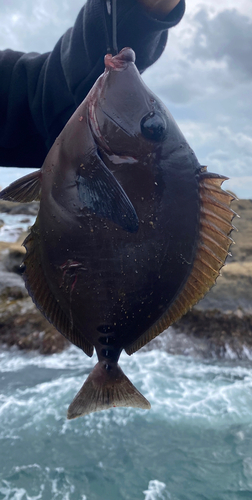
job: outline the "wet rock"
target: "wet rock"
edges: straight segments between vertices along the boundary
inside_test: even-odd
[[[21,276],[15,273],[10,271],[6,265],[8,266],[8,262],[9,256],[13,249],[14,252],[21,253],[23,252],[21,245],[17,244],[11,244],[4,242],[0,242],[0,308],[1,306],[1,301],[8,299],[19,299],[27,297],[28,293],[25,287],[24,282]]]
[[[37,215],[39,207],[39,202],[24,203],[20,203],[12,202],[4,200],[0,200],[0,212],[3,212],[11,214],[20,214],[33,215]]]
[[[51,354],[56,352],[60,352],[69,345],[68,341],[43,317],[31,300],[25,287],[23,279],[20,275],[13,271],[19,266],[20,260],[23,260],[25,249],[19,244],[0,242],[0,344],[10,346],[16,345],[19,349],[33,350],[37,350],[42,354]]]
[[[215,286],[210,291],[195,307],[196,310],[205,311],[218,310],[226,314],[233,312],[240,308],[247,314],[252,314],[252,261],[244,262],[231,262],[222,268],[222,275],[218,278]]]
[[[25,287],[23,279],[15,273],[6,272],[2,270],[0,273],[0,301],[8,299],[21,299],[27,297],[28,293]]]
[[[226,357],[227,353],[233,352],[235,357],[240,359],[244,358],[244,350],[252,351],[252,315],[246,313],[241,309],[232,312],[224,313],[218,310],[201,310],[194,309],[178,321],[174,327],[176,331],[185,334],[192,340],[199,341],[199,340],[207,342],[208,347],[207,352],[207,356],[212,355],[219,357]]]
[[[0,343],[4,345],[11,346],[16,345],[19,349],[32,350],[37,350],[42,354],[51,354],[62,351],[69,345],[68,341],[52,326],[48,322],[37,309],[29,297],[18,299],[13,299],[9,298],[1,301],[0,310]]]
[[[142,351],[148,351],[153,349],[157,349],[162,350],[174,355],[181,355],[192,356],[201,359],[208,358],[212,356],[216,356],[215,351],[211,345],[210,341],[204,337],[198,338],[188,331],[185,333],[178,328],[171,326],[161,334],[146,345],[142,349]]]
[[[232,203],[231,207],[239,216],[239,218],[235,217],[233,223],[236,227],[238,231],[233,231],[231,235],[235,242],[231,247],[232,258],[228,258],[228,262],[237,262],[252,261],[252,226],[251,222],[252,218],[252,200],[239,200]]]
[[[16,273],[21,274],[22,274],[22,265],[24,257],[26,252],[24,247],[19,244],[13,244],[8,250],[3,260],[3,263],[7,271]]]
[[[213,311],[198,311],[194,309],[188,313],[175,324],[144,347],[143,350],[159,349],[164,350],[172,354],[193,356],[195,358],[206,359],[211,358],[246,359],[252,360],[252,316],[246,314],[240,309],[233,313],[229,314],[224,314],[217,310]]]

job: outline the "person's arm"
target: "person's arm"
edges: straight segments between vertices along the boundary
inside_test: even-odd
[[[104,56],[106,52],[106,45],[102,5],[105,0],[88,0],[80,12],[73,28],[69,29],[58,42],[52,52],[47,54],[25,54],[9,50],[0,52],[0,79],[1,83],[0,100],[0,165],[28,167],[41,167],[47,152],[75,109],[81,102],[104,69]],[[136,0],[117,0],[118,25],[118,44],[119,50],[126,46],[131,46],[136,53],[136,64],[141,72],[156,61],[162,53],[166,44],[168,29],[177,24],[183,16],[185,6],[183,0],[163,19],[159,20]]]
[[[177,6],[180,0],[138,0],[148,11],[158,19],[162,20],[163,19]]]

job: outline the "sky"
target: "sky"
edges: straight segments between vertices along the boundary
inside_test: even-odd
[[[226,189],[232,190],[239,198],[252,198],[252,11],[252,0],[223,0],[219,2],[211,0],[188,0],[185,15],[179,25],[170,30],[168,44],[160,60],[144,73],[143,78],[152,91],[161,98],[173,115],[202,165],[207,165],[209,171],[225,175],[231,179],[223,184]],[[74,22],[79,10],[84,2],[79,0],[16,0],[0,0],[0,49],[10,48],[27,52],[32,51],[43,52],[50,51],[60,37]]]

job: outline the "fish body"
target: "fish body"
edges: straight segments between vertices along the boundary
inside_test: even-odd
[[[51,287],[55,296],[65,308],[70,310],[74,323],[80,331],[85,324],[84,337],[95,346],[98,354],[102,350],[98,340],[104,324],[114,333],[116,348],[121,351],[147,330],[166,310],[186,278],[192,264],[199,227],[199,201],[197,175],[201,168],[178,128],[158,101],[158,108],[167,121],[168,140],[157,141],[146,139],[142,136],[139,124],[142,118],[153,111],[154,95],[144,88],[144,96],[138,119],[130,117],[133,122],[125,125],[123,117],[126,112],[124,100],[126,95],[138,97],[137,89],[131,89],[134,79],[127,66],[120,71],[108,69],[92,92],[69,121],[55,147],[48,156],[42,170],[43,174],[39,220],[43,265],[47,279],[54,275]],[[129,198],[137,215],[138,221],[133,220],[133,230],[115,222],[109,217],[97,215],[96,210],[86,206],[85,198],[89,176],[102,174],[100,164],[104,162]],[[108,96],[104,91],[102,96],[112,117],[103,113],[100,93],[110,76],[110,71],[115,78],[122,77],[125,88],[118,96]],[[102,114],[102,119],[96,118],[101,137],[108,137],[107,142],[112,151],[104,151],[102,142],[94,135],[90,107],[90,99],[94,114]],[[120,112],[123,129],[113,122],[112,105],[116,98],[119,102],[117,108],[123,108]],[[133,65],[133,75],[138,74],[134,63],[126,61],[126,65]],[[110,190],[109,178],[104,184],[104,189]],[[92,161],[99,172],[92,172]],[[122,157],[121,153],[127,153],[126,163]],[[112,89],[117,87],[116,81],[111,84]],[[172,161],[170,168],[166,158]],[[104,201],[99,199],[98,205]],[[89,195],[95,197],[95,192]]]
[[[91,356],[95,347],[99,361],[69,408],[68,417],[71,418],[114,406],[133,406],[149,408],[149,404],[125,376],[117,363],[123,348],[129,355],[156,336],[199,300],[214,283],[225,260],[231,241],[229,235],[234,214],[229,207],[231,196],[219,188],[225,178],[207,172],[200,164],[171,115],[161,102],[144,84],[135,65],[135,55],[131,49],[125,48],[116,56],[105,55],[105,72],[97,81],[86,98],[70,119],[50,150],[40,171],[15,182],[1,193],[1,197],[19,202],[40,198],[40,210],[35,224],[26,240],[25,277],[26,285],[36,305],[61,333]]]

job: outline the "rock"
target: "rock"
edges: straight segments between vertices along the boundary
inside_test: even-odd
[[[194,308],[168,329],[145,346],[142,350],[161,349],[173,354],[184,355],[188,355],[199,358],[211,358],[209,357],[222,358],[224,357],[236,359],[252,359],[252,315],[244,313],[243,309],[238,309],[232,312],[224,313],[218,310],[199,310]]]
[[[235,217],[233,223],[237,228],[238,231],[233,231],[232,235],[231,235],[235,242],[231,247],[232,258],[228,258],[228,262],[237,262],[252,261],[252,226],[251,221],[252,217],[252,200],[239,200],[232,203],[231,207],[239,216],[239,218]]]
[[[39,207],[39,202],[24,203],[20,203],[12,202],[4,200],[0,200],[0,212],[3,212],[11,214],[20,214],[33,215],[37,215]]]
[[[51,354],[60,352],[68,346],[69,342],[45,319],[32,302],[29,297],[18,299],[11,299],[10,297],[1,301],[0,312],[0,342],[5,345],[10,346],[16,345],[19,349],[32,350],[37,350],[42,354]]]
[[[252,314],[247,314],[241,309],[224,314],[218,310],[200,310],[194,309],[189,312],[174,325],[176,331],[187,335],[191,340],[195,339],[203,341],[207,341],[208,346],[207,355],[213,355],[217,357],[225,357],[227,353],[231,352],[240,359],[244,358],[244,351],[252,352]]]
[[[0,242],[0,344],[4,344],[10,346],[16,345],[19,349],[32,350],[37,350],[42,354],[51,354],[56,352],[60,352],[68,346],[69,342],[46,320],[33,303],[25,287],[23,279],[20,274],[19,266],[24,257],[25,249],[20,245],[26,235],[23,234],[17,243],[10,243]]]
[[[17,274],[3,271],[0,271],[0,301],[8,299],[12,300],[26,298],[28,293],[25,287],[23,279],[19,276]]]
[[[231,262],[222,268],[222,275],[218,278],[215,286],[210,291],[195,307],[196,310],[204,311],[211,310],[218,310],[224,313],[233,312],[239,308],[248,314],[252,314],[252,262],[244,262]]]
[[[24,282],[21,276],[13,272],[9,272],[8,267],[8,260],[12,250],[18,254],[22,252],[22,259],[24,255],[22,247],[18,244],[8,243],[4,242],[0,242],[0,307],[1,305],[1,301],[8,299],[6,298],[15,299],[19,299],[27,297],[28,293],[25,287]],[[7,267],[5,266],[7,262]]]
[[[8,250],[3,260],[3,263],[7,271],[16,273],[21,274],[22,270],[21,266],[26,252],[24,247],[19,244],[12,244],[10,248]]]
[[[142,348],[142,351],[148,351],[154,349],[158,349],[163,350],[171,354],[193,356],[194,358],[198,358],[202,359],[212,357],[212,356],[216,357],[216,351],[211,344],[210,340],[204,337],[200,338],[195,336],[190,332],[187,331],[186,333],[172,326]]]

